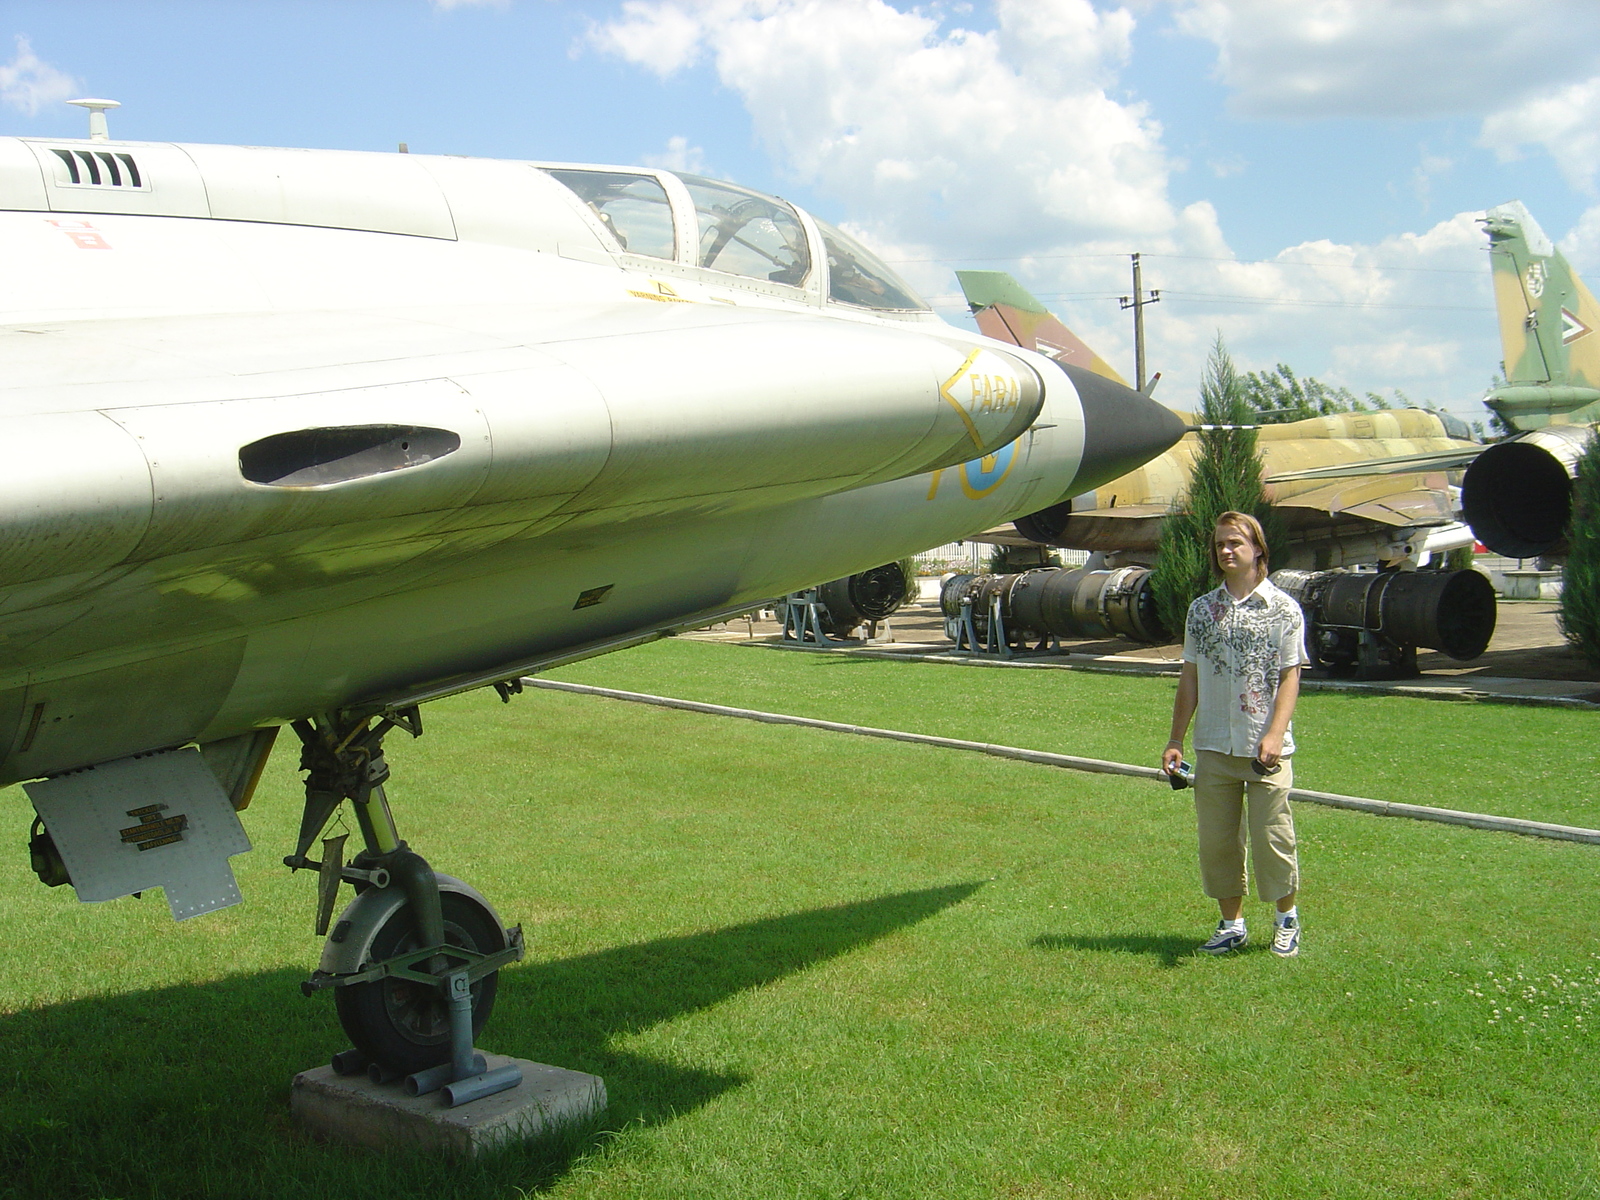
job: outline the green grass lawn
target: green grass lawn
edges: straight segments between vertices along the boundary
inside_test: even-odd
[[[1157,766],[1168,733],[1176,679],[1055,670],[976,668],[678,641],[596,659],[550,673],[552,678],[785,713]],[[1600,828],[1600,716],[1589,710],[1439,701],[1368,693],[1319,691],[1302,694],[1296,713],[1296,783],[1303,788]]]
[[[1216,916],[1198,891],[1187,798],[1159,784],[555,693],[530,692],[507,707],[482,692],[428,707],[424,739],[391,741],[392,798],[404,835],[438,867],[477,883],[528,936],[528,961],[506,971],[485,1048],[603,1074],[612,1103],[598,1131],[474,1164],[386,1159],[307,1141],[287,1121],[288,1079],[342,1046],[327,994],[302,1000],[295,986],[314,963],[313,880],[278,867],[299,819],[295,756],[281,746],[245,822],[257,849],[234,860],[247,903],[175,926],[159,896],[88,906],[32,880],[20,845],[30,812],[19,788],[0,793],[18,851],[0,861],[7,971],[0,992],[0,1195],[67,1197],[505,1197],[543,1190],[560,1197],[1594,1197],[1600,1145],[1593,1023],[1600,1021],[1596,848],[1302,806],[1304,955],[1283,963],[1258,946],[1220,961],[1193,953]],[[1118,759],[1148,762],[1164,738],[1172,681],[1051,672],[972,670],[672,642],[567,668],[565,679]],[[1310,787],[1597,825],[1589,713],[1314,695],[1302,707],[1300,781]],[[1246,913],[1263,942],[1267,907],[1251,900]]]

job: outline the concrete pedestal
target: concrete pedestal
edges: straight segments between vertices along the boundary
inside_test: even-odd
[[[1563,575],[1562,571],[1516,570],[1503,571],[1504,585],[1502,594],[1508,599],[1556,599],[1560,598]]]
[[[293,1080],[290,1101],[292,1115],[301,1126],[316,1135],[375,1150],[417,1149],[469,1156],[506,1143],[534,1138],[555,1126],[585,1120],[606,1108],[605,1082],[598,1076],[499,1055],[485,1055],[489,1069],[515,1063],[524,1072],[521,1086],[453,1108],[445,1107],[441,1093],[417,1097],[406,1096],[399,1081],[375,1085],[365,1075],[339,1076],[327,1065],[299,1073]]]

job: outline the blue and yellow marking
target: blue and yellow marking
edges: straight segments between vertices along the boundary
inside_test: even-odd
[[[1007,478],[1016,461],[1018,442],[1014,440],[992,454],[962,464],[955,468],[962,491],[970,499],[982,499],[994,493]],[[936,496],[945,468],[933,472],[927,499],[932,501]]]

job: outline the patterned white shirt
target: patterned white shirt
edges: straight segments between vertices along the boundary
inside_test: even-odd
[[[1282,670],[1310,663],[1304,648],[1304,619],[1299,603],[1265,579],[1247,597],[1236,601],[1223,585],[1191,603],[1184,630],[1183,661],[1197,664],[1198,702],[1194,735],[1195,749],[1253,758],[1270,721]],[[1282,756],[1286,758],[1294,753],[1292,727],[1285,734]]]

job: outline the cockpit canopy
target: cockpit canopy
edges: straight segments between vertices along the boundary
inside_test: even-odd
[[[629,253],[671,260],[675,257],[675,230],[670,201],[662,184],[651,176],[602,171],[547,168],[547,173],[576,193],[593,211],[622,248]]]
[[[1444,427],[1447,436],[1455,439],[1475,441],[1479,440],[1465,421],[1460,418],[1442,410],[1436,410],[1435,414],[1440,420]]]
[[[817,286],[819,266],[825,278],[828,299],[836,303],[883,312],[926,312],[930,307],[884,262],[844,232],[805,213],[782,200],[735,185],[682,173],[549,166],[542,168],[585,202],[617,243],[628,254],[649,257],[799,289]]]
[[[826,249],[829,267],[829,295],[831,300],[873,309],[892,310],[928,310],[928,305],[917,296],[905,282],[875,255],[844,232],[818,219],[817,225]]]

